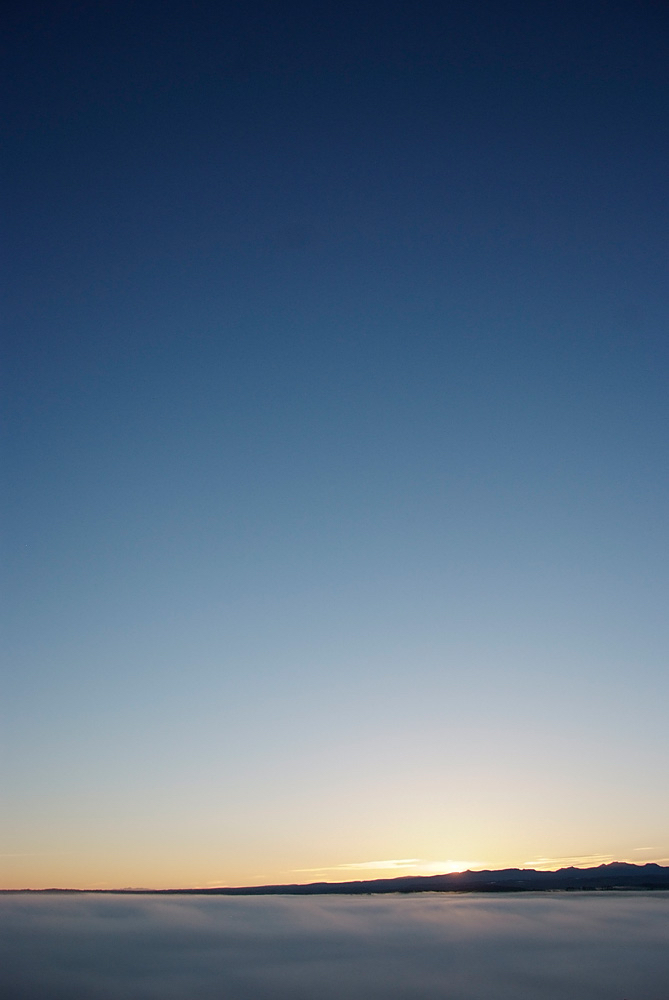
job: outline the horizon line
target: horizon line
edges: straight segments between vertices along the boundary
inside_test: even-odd
[[[154,894],[167,893],[229,894],[259,893],[263,888],[275,892],[281,889],[306,888],[317,886],[357,886],[378,883],[434,882],[439,879],[447,879],[456,883],[459,876],[471,875],[480,876],[516,872],[542,877],[565,872],[595,872],[618,866],[640,870],[651,867],[669,871],[669,864],[664,865],[659,862],[669,862],[669,857],[657,860],[640,863],[624,860],[613,860],[594,865],[570,865],[552,868],[509,867],[496,869],[470,869],[429,874],[405,874],[379,877],[368,879],[336,879],[301,882],[267,883],[237,885],[223,884],[199,886],[169,886],[159,887],[129,886],[114,887],[104,886],[72,887],[64,886],[24,887],[12,888],[0,887],[0,893],[67,893]]]

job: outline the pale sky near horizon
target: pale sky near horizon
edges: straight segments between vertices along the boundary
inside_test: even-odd
[[[29,2],[9,3],[5,137],[7,288],[3,305],[6,454],[0,883],[3,887],[183,886],[342,879],[442,870],[669,860],[667,555],[669,370],[667,251],[669,10],[654,2],[319,3]]]

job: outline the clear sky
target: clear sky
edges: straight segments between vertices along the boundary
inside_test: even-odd
[[[2,685],[2,885],[163,886],[300,881],[483,867],[669,860],[667,551],[669,371],[667,251],[669,9],[659,2],[276,2],[26,0],[9,4],[5,114],[5,543],[5,664]]]

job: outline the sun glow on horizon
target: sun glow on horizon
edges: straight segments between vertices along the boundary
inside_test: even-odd
[[[481,861],[463,861],[451,859],[440,861],[432,861],[415,858],[405,858],[403,859],[391,859],[376,861],[354,862],[316,868],[298,869],[292,869],[293,874],[305,873],[321,874],[325,876],[329,873],[365,873],[386,872],[401,875],[425,875],[448,874],[462,872],[467,870],[482,869],[486,867]]]

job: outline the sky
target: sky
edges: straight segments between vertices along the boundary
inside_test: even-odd
[[[564,1000],[565,995],[607,1000],[612,996],[634,1000],[665,995],[668,974],[669,894],[660,891],[651,893],[519,894],[503,895],[347,897],[223,897],[123,895],[6,895],[0,898],[0,984],[7,1000],[69,1000],[72,996],[110,1000],[183,1000],[184,996],[218,1000],[225,991],[239,1000],[310,1000],[315,996],[330,1000],[434,1000],[445,995],[458,1000]]]
[[[465,868],[554,867],[619,860],[669,862],[667,606],[669,351],[667,308],[669,10],[655,1],[359,2],[10,2],[5,34],[4,167],[4,465],[1,885],[8,887],[214,886],[427,873]]]

